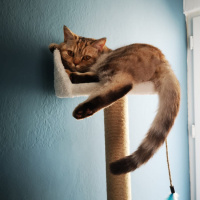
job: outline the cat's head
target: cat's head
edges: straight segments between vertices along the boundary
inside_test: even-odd
[[[61,54],[63,65],[67,68],[72,71],[84,72],[89,71],[90,66],[95,63],[98,57],[104,52],[110,50],[105,46],[106,40],[106,38],[102,38],[97,40],[95,39],[87,38],[79,36],[73,33],[70,29],[65,26],[63,27],[64,33],[64,42],[59,45],[59,49]]]

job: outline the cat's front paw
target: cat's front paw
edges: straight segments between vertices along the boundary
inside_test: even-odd
[[[77,119],[82,119],[90,116],[94,114],[95,111],[94,111],[92,107],[93,107],[92,104],[88,103],[83,103],[85,104],[81,104],[76,108],[75,109],[73,112],[73,116]]]
[[[53,53],[56,48],[58,48],[58,45],[55,43],[51,43],[48,47],[51,52]]]

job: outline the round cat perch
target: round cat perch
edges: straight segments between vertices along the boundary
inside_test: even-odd
[[[107,189],[107,200],[131,200],[130,178],[130,174],[116,176],[111,174],[109,170],[109,164],[113,161],[117,160],[129,154],[129,146],[128,123],[128,108],[127,97],[123,97],[113,104],[104,110],[105,136],[106,160]],[[54,52],[54,84],[56,96],[60,98],[74,97],[83,96],[87,96],[91,94],[94,90],[98,90],[102,85],[99,83],[90,83],[76,84],[72,84],[65,70],[61,60],[60,52],[56,49]],[[156,93],[152,82],[146,82],[141,84],[136,85],[129,93],[130,94],[144,95],[145,94],[154,94]]]
[[[60,53],[58,49],[54,50],[54,84],[56,96],[60,98],[65,98],[83,96],[87,96],[91,94],[94,90],[98,90],[101,86],[101,84],[97,83],[88,83],[76,84],[72,84],[66,72],[62,63]],[[155,94],[156,92],[154,88],[154,84],[153,83],[149,81],[150,82],[145,82],[138,84],[137,83],[134,87],[128,94],[142,95],[152,94]]]

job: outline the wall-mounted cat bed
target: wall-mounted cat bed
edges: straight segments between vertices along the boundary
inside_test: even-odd
[[[62,63],[60,54],[59,50],[56,49],[54,52],[54,84],[56,96],[60,98],[74,97],[91,95],[90,94],[95,90],[99,90],[97,89],[101,87],[101,84],[97,83],[88,83],[76,84],[72,84],[69,78],[67,73],[65,71],[64,67]],[[128,93],[131,94],[139,95],[150,94],[154,94],[156,93],[152,82],[146,82],[144,83],[138,84]]]
[[[128,108],[127,97],[125,96],[117,101],[113,104],[104,110],[105,134],[106,160],[107,191],[107,200],[131,200],[130,173],[123,175],[117,176],[110,173],[109,166],[110,163],[123,157],[129,154],[129,145],[128,122]],[[101,87],[101,83],[90,83],[76,84],[72,84],[65,70],[61,60],[60,52],[56,49],[54,52],[54,84],[56,96],[62,98],[84,96],[90,95],[93,91],[97,90]],[[156,93],[152,82],[146,82],[141,84],[136,85],[133,90],[130,91],[129,94],[135,94],[139,95],[150,94],[154,94]]]

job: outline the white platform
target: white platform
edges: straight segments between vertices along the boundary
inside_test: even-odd
[[[61,56],[59,50],[56,49],[54,52],[54,84],[56,96],[60,98],[65,98],[82,96],[86,96],[91,95],[92,91],[97,90],[101,87],[101,83],[86,83],[76,84],[72,84],[67,73],[66,73],[63,65],[61,60]],[[143,82],[145,83],[138,84],[128,93],[131,94],[140,95],[151,94],[156,94],[155,87],[154,89],[154,84],[151,82]]]

